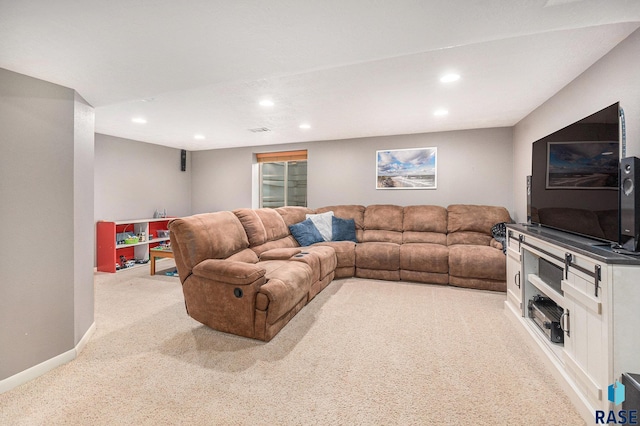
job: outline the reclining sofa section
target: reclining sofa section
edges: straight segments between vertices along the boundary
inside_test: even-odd
[[[312,210],[302,207],[287,207],[272,209],[242,209],[202,214],[172,220],[169,224],[171,242],[188,314],[196,320],[216,330],[265,341],[269,341],[311,300],[335,278],[357,277],[387,280],[402,280],[498,291],[506,291],[506,263],[501,244],[492,238],[491,227],[496,224],[510,221],[509,213],[504,207],[469,205],[434,206],[358,205],[337,205]],[[290,231],[289,226],[303,222],[308,215],[332,212],[336,218],[353,219],[356,241],[323,241],[302,248]]]

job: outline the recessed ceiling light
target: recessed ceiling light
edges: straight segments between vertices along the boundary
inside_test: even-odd
[[[434,110],[434,115],[437,116],[444,116],[448,114],[448,111],[445,109],[439,109],[435,111]]]
[[[199,140],[204,140],[205,138],[205,136],[201,134],[195,134],[194,137],[194,139]]]
[[[443,76],[440,79],[441,82],[446,83],[452,82],[456,81],[460,79],[460,75],[454,73],[450,73]]]
[[[309,129],[312,127],[309,124],[305,123],[301,124],[299,126],[300,129]]]
[[[274,106],[274,102],[273,101],[268,99],[264,99],[259,102],[259,106],[260,105],[264,107],[270,107]]]
[[[145,118],[141,117],[136,117],[131,119],[132,122],[140,124],[146,124],[147,122],[147,120]]]

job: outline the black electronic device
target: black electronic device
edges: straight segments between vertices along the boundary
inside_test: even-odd
[[[186,150],[182,149],[184,150],[181,150],[181,171],[186,171]]]
[[[562,329],[560,321],[564,312],[562,308],[557,305],[554,301],[547,297],[539,295],[536,295],[528,301],[528,315],[547,337],[552,342],[562,344],[564,343],[564,333]]]
[[[527,223],[531,223],[531,175],[530,175],[528,176],[527,177]]]
[[[616,103],[534,142],[532,148],[531,193],[531,222],[540,225],[585,236],[610,243],[619,243],[619,186],[618,182],[620,151],[620,120],[619,105]]]
[[[527,175],[529,176],[526,176],[526,196],[527,202],[526,206],[527,210],[527,223],[531,223],[531,175]]]
[[[640,236],[640,159],[636,157],[627,157],[620,160],[620,238],[619,243],[623,249],[634,252],[638,251],[639,247],[638,241]]]
[[[623,373],[621,382],[625,387],[625,399],[622,404],[622,409],[628,411],[635,410],[640,412],[640,374],[627,373]]]
[[[562,293],[561,286],[561,282],[563,278],[564,269],[542,258],[538,258],[538,276],[548,285],[561,295]]]

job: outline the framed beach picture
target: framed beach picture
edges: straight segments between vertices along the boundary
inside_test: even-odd
[[[377,160],[376,169],[376,189],[437,189],[437,147],[430,147],[428,148],[417,148],[390,150],[382,150],[376,151]]]
[[[547,142],[547,162],[546,189],[617,189],[618,185],[619,149],[617,141],[598,141],[590,142],[581,141],[577,142]]]

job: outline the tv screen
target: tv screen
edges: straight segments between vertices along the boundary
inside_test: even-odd
[[[620,156],[619,119],[619,107],[616,103],[576,122],[533,143],[532,162],[530,216],[533,223],[594,238],[601,241],[617,243],[619,238],[619,197],[618,172]]]

